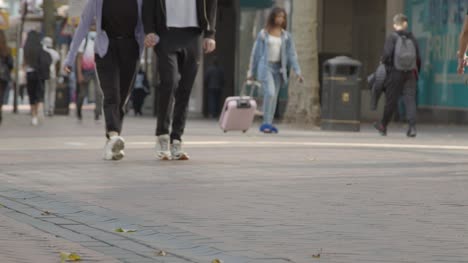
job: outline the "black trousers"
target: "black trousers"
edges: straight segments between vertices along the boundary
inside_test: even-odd
[[[105,56],[101,58],[96,53],[96,66],[98,77],[104,96],[104,113],[106,125],[106,136],[108,132],[116,132],[120,134],[122,130],[122,124],[125,112],[125,107],[129,97],[139,63],[139,48],[138,44],[134,38],[116,39],[110,38],[108,51]]]
[[[200,29],[180,29],[172,28],[162,35],[160,42],[156,47],[156,52],[159,64],[159,72],[161,80],[161,85],[159,86],[158,115],[156,136],[170,134],[171,140],[180,140],[184,132],[187,116],[188,106],[192,89],[198,70],[200,62],[202,50],[201,33]],[[171,115],[172,117],[172,131],[170,132]]]
[[[398,108],[398,102],[399,98],[403,95],[406,111],[406,117],[410,125],[416,125],[416,111],[417,113],[416,98],[417,82],[413,72],[404,72],[396,70],[391,70],[386,80],[385,86],[386,90],[385,89],[386,100],[382,122],[383,127],[387,127],[391,120],[395,112]]]
[[[39,74],[35,71],[31,72],[27,72],[27,88],[29,99],[30,105],[33,105],[44,102],[45,88],[45,81],[41,79],[40,80]]]

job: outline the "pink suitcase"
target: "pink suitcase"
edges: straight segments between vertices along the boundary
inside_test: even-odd
[[[233,131],[238,131],[247,132],[250,128],[253,122],[256,113],[257,107],[256,101],[252,98],[253,92],[261,86],[260,83],[250,81],[246,82],[241,93],[243,95],[247,86],[252,86],[250,96],[240,96],[230,97],[226,98],[223,108],[219,122],[221,128],[224,132]]]

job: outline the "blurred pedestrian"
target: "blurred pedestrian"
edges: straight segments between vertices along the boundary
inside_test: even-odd
[[[208,98],[208,108],[209,114],[211,118],[217,118],[219,114],[220,110],[220,102],[225,83],[224,72],[223,68],[219,65],[219,61],[216,57],[213,62],[207,69],[205,73],[204,83],[206,87]]]
[[[5,96],[5,92],[7,92],[7,88],[10,83],[11,79],[11,71],[13,67],[13,59],[11,54],[11,50],[8,46],[6,37],[4,31],[0,29],[0,126],[3,118],[2,113],[2,108]]]
[[[93,83],[95,104],[94,119],[98,122],[102,113],[103,92],[97,79],[95,59],[95,50],[96,32],[91,31],[82,42],[78,52],[76,64],[76,73],[78,82],[78,86],[76,94],[77,102],[76,101],[77,109],[77,116],[78,120],[82,120],[82,107],[86,97],[90,102],[90,84]]]
[[[385,65],[388,72],[385,85],[386,102],[382,119],[380,122],[376,122],[374,126],[383,137],[387,134],[387,127],[391,120],[394,114],[398,109],[398,103],[399,99],[403,94],[403,100],[405,105],[406,115],[406,119],[408,123],[407,137],[416,137],[416,104],[417,80],[421,65],[421,60],[420,53],[417,41],[412,33],[408,31],[408,18],[402,14],[397,14],[394,18],[394,31],[386,39],[382,61]]]
[[[45,81],[45,99],[44,103],[45,105],[44,109],[46,114],[49,116],[53,116],[55,107],[56,93],[57,76],[56,69],[57,64],[60,60],[60,56],[58,52],[53,48],[53,40],[49,37],[45,37],[42,41],[43,49],[48,52],[52,59],[52,63],[50,67],[50,78]]]
[[[142,108],[144,104],[144,101],[146,97],[149,93],[149,83],[145,72],[140,68],[138,72],[135,80],[135,84],[134,88],[132,92],[132,103],[134,110],[135,117],[136,116],[141,116],[143,115]]]
[[[247,78],[250,80],[256,80],[261,81],[264,93],[263,110],[263,124],[260,128],[260,131],[266,133],[278,133],[278,129],[273,124],[273,120],[276,110],[279,91],[288,82],[289,74],[288,69],[292,68],[297,76],[297,80],[302,83],[304,79],[302,76],[292,35],[287,30],[287,12],[284,8],[274,7],[268,18],[265,28],[260,31],[253,47],[250,66]]]
[[[37,126],[42,119],[43,113],[40,113],[40,109],[43,109],[45,80],[50,79],[50,66],[52,63],[52,59],[48,52],[43,49],[41,42],[41,37],[39,33],[33,30],[28,33],[24,49],[24,65],[27,77],[27,86],[29,99],[31,107],[32,123],[33,126]]]

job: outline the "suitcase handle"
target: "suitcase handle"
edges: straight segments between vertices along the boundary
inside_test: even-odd
[[[241,99],[243,97],[247,97],[246,92],[246,90],[248,86],[252,86],[249,97],[253,97],[253,93],[254,93],[256,89],[260,89],[261,87],[261,83],[257,81],[248,80],[244,82],[243,87],[241,90],[240,95]]]

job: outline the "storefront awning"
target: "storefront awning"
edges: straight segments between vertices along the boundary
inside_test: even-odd
[[[241,8],[246,9],[260,9],[269,8],[273,6],[274,2],[273,0],[240,0],[240,4]]]

